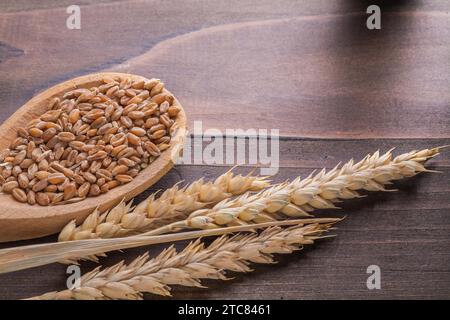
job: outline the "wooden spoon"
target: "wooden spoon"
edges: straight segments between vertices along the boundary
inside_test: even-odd
[[[10,195],[0,193],[0,242],[35,238],[59,232],[70,220],[75,219],[80,222],[96,208],[103,212],[111,208],[123,199],[127,201],[148,188],[156,182],[172,168],[183,148],[186,131],[186,115],[180,103],[175,97],[174,104],[179,106],[181,110],[177,116],[172,132],[172,139],[169,148],[163,152],[153,163],[139,173],[130,183],[123,185],[97,197],[89,197],[77,203],[42,207],[44,206],[26,204],[15,201]],[[104,76],[110,76],[129,77],[134,80],[149,80],[139,76],[130,74],[114,73],[97,73],[76,78],[57,85],[35,96],[19,109],[0,126],[0,150],[6,149],[17,136],[17,129],[26,126],[30,120],[37,118],[48,110],[49,102],[55,97],[61,97],[64,93],[77,88],[87,88],[100,85]]]

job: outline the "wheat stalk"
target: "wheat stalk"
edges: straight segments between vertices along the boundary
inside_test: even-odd
[[[422,172],[431,172],[423,166],[425,161],[439,154],[441,147],[406,153],[393,158],[392,149],[381,155],[378,151],[356,163],[352,160],[341,166],[337,166],[328,172],[324,169],[317,174],[311,173],[305,180],[299,177],[292,181],[279,184],[253,195],[245,194],[233,199],[226,199],[211,208],[201,209],[194,212],[185,220],[177,221],[149,232],[150,235],[154,235],[177,231],[188,228],[203,229],[220,228],[226,226],[245,225],[286,219],[286,217],[303,217],[310,216],[309,213],[317,209],[326,209],[339,208],[335,205],[342,200],[361,197],[357,190],[374,191],[395,191],[391,189],[387,190],[385,186],[396,180],[413,176]]]
[[[100,238],[108,238],[119,237],[142,232],[166,225],[171,222],[184,219],[191,213],[201,208],[215,204],[225,199],[251,191],[259,191],[270,185],[266,177],[259,177],[249,174],[245,176],[233,174],[230,170],[213,181],[207,182],[200,179],[180,189],[179,183],[163,192],[160,197],[156,198],[156,193],[151,195],[137,206],[132,209],[132,202],[126,203],[122,202],[108,212],[101,214],[96,210],[87,217],[81,225],[77,227],[74,220],[66,225],[60,233],[58,240],[65,241]]]
[[[29,245],[10,248],[0,249],[0,274],[36,267],[58,262],[76,263],[78,259],[86,257],[97,256],[107,252],[156,244],[169,243],[185,240],[189,240],[211,236],[217,236],[232,233],[253,231],[266,228],[273,226],[297,226],[314,223],[334,223],[340,220],[335,218],[313,218],[309,219],[293,219],[242,226],[228,227],[205,230],[198,230],[152,236],[145,233],[137,235],[117,238],[99,239],[90,239]]]
[[[211,208],[198,209],[189,214],[189,210],[183,210],[164,209],[169,201],[165,200],[178,197],[165,196],[155,200],[154,195],[129,214],[130,205],[120,204],[107,213],[100,216],[96,210],[78,228],[73,220],[60,232],[59,241],[112,237],[141,231],[143,225],[151,226],[155,218],[147,218],[156,214],[160,221],[175,221],[149,231],[148,235],[157,235],[189,228],[207,229],[272,221],[289,217],[308,217],[313,210],[336,208],[336,203],[342,200],[360,197],[358,190],[375,191],[395,191],[384,188],[393,181],[413,176],[419,173],[429,171],[423,165],[427,160],[436,156],[444,146],[401,154],[394,158],[392,154],[392,149],[381,155],[378,151],[356,163],[352,159],[342,166],[338,165],[328,172],[324,168],[317,174],[311,173],[305,180],[299,177],[292,181],[275,185],[254,195],[245,193],[245,189],[255,190],[268,184],[265,178],[234,176],[229,172],[220,177],[213,183],[204,184],[202,180],[193,183],[191,190],[198,190],[205,186],[205,193],[216,184],[232,194],[244,193],[237,198],[226,197],[220,192],[213,192],[219,196],[210,196],[208,200],[225,198]],[[163,194],[171,195],[176,194],[192,194],[188,187],[180,190],[175,186]],[[188,208],[193,211],[196,204]],[[176,211],[175,216],[169,213]],[[239,188],[240,182],[243,187]],[[184,203],[191,201],[180,201]]]
[[[212,242],[209,246],[205,246],[199,239],[190,243],[183,251],[179,252],[172,246],[161,252],[157,257],[150,260],[148,254],[142,255],[127,265],[123,261],[102,271],[99,267],[82,276],[79,287],[58,292],[51,292],[31,299],[47,300],[64,299],[142,299],[144,293],[148,293],[165,296],[170,296],[171,285],[179,285],[193,287],[203,287],[200,281],[206,279],[228,280],[224,271],[243,272],[248,272],[252,271],[248,264],[253,263],[269,264],[274,263],[273,254],[287,254],[301,249],[303,245],[313,244],[315,240],[323,238],[322,234],[331,228],[332,223],[317,223],[283,229],[279,227],[273,227],[266,229],[259,235],[252,234],[248,235],[239,234],[231,237],[223,236]]]

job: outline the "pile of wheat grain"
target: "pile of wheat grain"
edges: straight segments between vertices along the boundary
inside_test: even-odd
[[[47,112],[17,131],[18,136],[11,144],[9,149],[3,150],[0,154],[0,182],[3,192],[12,194],[15,200],[32,205],[36,203],[42,206],[78,202],[89,196],[97,196],[123,184],[130,182],[141,170],[145,168],[168,147],[171,139],[171,129],[180,110],[174,102],[174,97],[164,91],[164,85],[159,79],[133,81],[129,78],[105,77],[99,87],[81,88],[65,93],[61,99],[55,98],[50,104]]]

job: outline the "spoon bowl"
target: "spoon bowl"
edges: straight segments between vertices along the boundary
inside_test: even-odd
[[[26,203],[17,202],[8,194],[0,193],[0,242],[29,239],[57,233],[69,222],[75,218],[79,223],[97,207],[101,213],[107,210],[123,200],[127,201],[145,190],[155,183],[173,167],[182,150],[186,133],[186,116],[183,108],[175,97],[174,104],[180,107],[180,111],[177,116],[176,121],[171,130],[172,137],[169,148],[163,151],[148,167],[144,169],[130,182],[96,197],[89,197],[77,203],[51,206],[30,205]],[[0,126],[0,150],[6,149],[17,136],[17,129],[26,126],[29,121],[37,118],[48,110],[49,103],[55,97],[62,97],[64,93],[79,88],[88,88],[100,85],[104,76],[115,77],[128,77],[134,80],[149,80],[141,76],[121,73],[96,73],[72,79],[54,86],[35,96],[19,109]],[[166,93],[170,92],[164,89]]]

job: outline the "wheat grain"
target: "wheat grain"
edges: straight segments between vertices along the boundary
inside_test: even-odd
[[[153,259],[149,259],[148,253],[139,257],[127,265],[123,261],[111,267],[101,270],[97,268],[82,276],[79,287],[58,292],[51,292],[31,299],[142,299],[144,293],[148,293],[165,296],[170,296],[171,285],[179,285],[193,287],[203,287],[200,281],[205,279],[228,280],[224,271],[243,272],[251,272],[250,263],[270,264],[274,262],[272,254],[288,254],[301,249],[303,245],[313,244],[315,240],[322,238],[325,231],[329,230],[332,224],[320,224],[316,223],[284,229],[279,227],[268,228],[258,235],[253,234],[247,235],[240,234],[231,237],[223,236],[206,246],[199,240],[191,242],[183,251],[179,252],[172,246],[166,249]]]
[[[158,198],[153,194],[133,209],[131,201],[127,204],[122,202],[111,210],[101,215],[96,210],[86,218],[80,226],[76,227],[74,221],[70,222],[61,232],[58,241],[65,241],[86,239],[119,237],[159,227],[176,220],[183,220],[192,212],[208,205],[215,204],[229,197],[239,195],[249,191],[258,191],[270,185],[265,177],[257,177],[250,174],[244,176],[235,174],[230,170],[214,181],[206,182],[202,179],[196,181],[187,186],[180,188],[178,184],[167,190]]]

